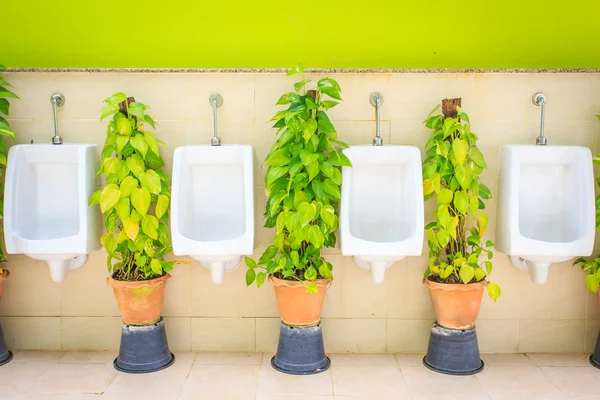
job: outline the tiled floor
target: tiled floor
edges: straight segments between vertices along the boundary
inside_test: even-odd
[[[499,354],[482,356],[487,365],[483,372],[475,376],[453,377],[434,373],[421,366],[422,354],[377,355],[331,354],[332,368],[322,374],[301,377],[285,375],[272,370],[269,361],[272,354],[176,353],[177,361],[171,368],[153,374],[133,375],[118,373],[111,367],[115,352],[16,352],[12,362],[0,368],[0,399],[21,400],[130,400],[334,400],[503,400],[555,400],[559,399],[576,400],[600,399],[600,371],[588,365],[587,355],[519,354]]]

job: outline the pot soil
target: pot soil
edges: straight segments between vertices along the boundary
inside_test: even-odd
[[[424,279],[423,283],[428,287],[430,296],[435,310],[438,324],[443,327],[451,329],[464,330],[470,329],[474,327],[479,312],[484,290],[488,282],[484,280],[479,282],[466,284],[447,284],[434,282],[428,279]]]
[[[321,312],[327,289],[331,281],[323,279],[314,281],[318,289],[318,293],[308,293],[306,284],[296,281],[283,280],[270,275],[269,280],[274,287],[281,319],[285,324],[295,327],[308,327],[317,326],[321,319]]]
[[[171,277],[168,273],[163,276],[155,279],[143,281],[124,281],[116,280],[111,277],[107,279],[107,284],[113,288],[115,296],[124,324],[134,326],[147,326],[155,324],[159,322],[164,298],[164,294],[167,280]]]

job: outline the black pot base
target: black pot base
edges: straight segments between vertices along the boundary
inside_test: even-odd
[[[442,374],[458,376],[466,376],[476,374],[480,372],[484,369],[484,363],[485,362],[481,361],[481,366],[478,368],[472,371],[451,371],[440,369],[430,364],[426,361],[427,356],[426,356],[424,357],[423,358],[423,365],[427,368],[435,372],[437,372]]]
[[[325,371],[329,368],[331,364],[330,360],[325,353],[322,332],[320,324],[313,327],[293,327],[282,323],[281,326],[277,352],[271,360],[271,364],[274,369],[280,372],[293,375],[311,375],[320,373]]]
[[[123,325],[121,336],[120,350],[118,356],[113,363],[115,369],[121,372],[135,374],[139,374],[155,372],[166,368],[174,364],[175,358],[168,347],[164,321],[162,317],[156,324],[148,326],[135,326]]]
[[[13,354],[6,346],[1,326],[0,327],[0,366],[4,365],[10,362],[13,358]]]
[[[443,374],[460,376],[471,375],[481,372],[484,368],[484,364],[480,357],[476,332],[475,327],[464,330],[457,330],[445,328],[435,323],[432,325],[427,354],[423,359],[423,365],[430,370]]]
[[[113,364],[114,367],[117,371],[125,373],[134,374],[140,374],[156,372],[167,368],[171,366],[175,361],[175,357],[173,353],[170,353],[172,358],[171,357],[171,361],[164,365],[153,369],[144,370],[130,369],[123,368],[118,365],[118,357],[114,359]]]
[[[599,369],[600,369],[600,363],[597,363],[594,359],[594,354],[593,354],[589,356],[589,363],[593,366]]]

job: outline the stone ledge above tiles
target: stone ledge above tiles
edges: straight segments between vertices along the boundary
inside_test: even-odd
[[[431,68],[415,69],[403,68],[395,69],[359,68],[355,69],[333,68],[306,68],[305,73],[600,73],[600,69],[576,68],[567,68],[547,69],[543,68],[535,69],[518,68],[508,69],[497,68],[485,69],[439,69]],[[288,68],[6,68],[5,72],[74,72],[105,73],[111,72],[142,73],[283,73],[287,72]]]

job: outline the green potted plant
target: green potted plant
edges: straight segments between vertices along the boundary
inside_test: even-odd
[[[587,273],[585,280],[586,288],[597,295],[600,283],[600,257],[597,257],[591,260],[587,260],[586,258],[580,257],[574,261],[573,265],[580,265],[583,271]],[[600,369],[600,333],[599,335],[596,344],[594,353],[590,356],[589,361],[592,366]],[[600,231],[600,196],[596,196],[596,229]],[[594,164],[599,165],[600,163],[600,156],[598,155],[593,160]],[[600,187],[600,178],[596,178],[596,182]],[[600,114],[596,116],[600,121]]]
[[[144,124],[155,127],[155,121],[145,112],[149,107],[122,93],[117,93],[105,100],[100,119],[113,116],[108,125],[106,140],[102,151],[99,171],[106,179],[107,184],[91,196],[89,204],[98,204],[105,219],[106,234],[101,237],[101,243],[108,253],[107,264],[110,275],[106,282],[113,288],[124,323],[119,356],[115,361],[115,368],[127,372],[150,372],[170,366],[174,359],[167,346],[163,320],[160,316],[164,297],[165,286],[175,261],[165,261],[163,256],[171,251],[170,240],[167,234],[168,210],[170,199],[170,178],[160,170],[165,164],[159,153],[159,146],[163,144]]]
[[[4,137],[9,137],[15,140],[15,134],[9,123],[4,117],[8,117],[10,106],[8,98],[19,99],[16,94],[6,88],[6,86],[12,87],[7,81],[0,77],[0,136],[2,137],[0,140],[0,176],[2,170],[6,168],[7,162],[5,147]],[[8,363],[12,358],[12,354],[6,347],[3,336],[2,331],[0,326],[0,366]],[[1,299],[4,283],[9,276],[9,271],[3,268],[0,264],[0,299]],[[3,195],[4,191],[3,183],[0,183],[0,219],[2,218],[4,201]],[[6,261],[6,257],[4,253],[4,246],[0,243],[0,263]],[[3,65],[0,65],[0,72],[5,69]],[[2,229],[0,226],[0,233],[2,233]]]
[[[246,277],[247,286],[255,282],[259,287],[268,279],[274,286],[282,323],[278,352],[272,360],[272,365],[281,372],[296,374],[314,373],[326,370],[330,362],[325,355],[320,328],[320,315],[326,290],[332,279],[332,265],[321,254],[322,247],[335,247],[338,222],[337,208],[340,198],[341,166],[351,166],[350,160],[340,150],[349,146],[337,139],[337,133],[327,114],[328,110],[336,106],[341,98],[341,88],[335,80],[326,77],[317,82],[316,89],[306,91],[306,85],[311,81],[303,78],[294,85],[295,91],[283,94],[277,101],[277,105],[285,105],[286,109],[277,112],[272,119],[279,135],[264,162],[268,167],[265,179],[267,201],[265,213],[265,226],[277,230],[273,241],[256,263],[252,258],[246,257],[247,272]],[[289,70],[288,76],[303,74],[303,67],[297,66]],[[309,344],[304,349],[303,357],[295,350],[299,343]],[[290,329],[296,328],[293,338]]]
[[[436,315],[437,322],[432,331],[429,350],[424,362],[429,367],[440,372],[461,374],[477,372],[482,368],[474,328],[485,286],[490,297],[496,301],[500,294],[499,286],[486,280],[492,271],[493,243],[489,240],[482,244],[489,217],[483,212],[484,201],[492,197],[488,187],[480,182],[480,175],[487,167],[483,155],[476,144],[478,138],[471,130],[468,116],[460,108],[460,99],[445,99],[442,103],[442,114],[435,114],[439,106],[432,111],[425,122],[426,127],[432,129],[432,134],[426,145],[426,157],[423,163],[423,180],[425,200],[435,198],[437,205],[434,221],[426,225],[426,235],[430,250],[427,268],[424,275],[424,284],[428,287]],[[455,354],[449,352],[456,351],[456,346],[443,346],[444,342],[452,335],[464,337],[464,347]],[[460,363],[453,363],[457,357],[462,359]]]

